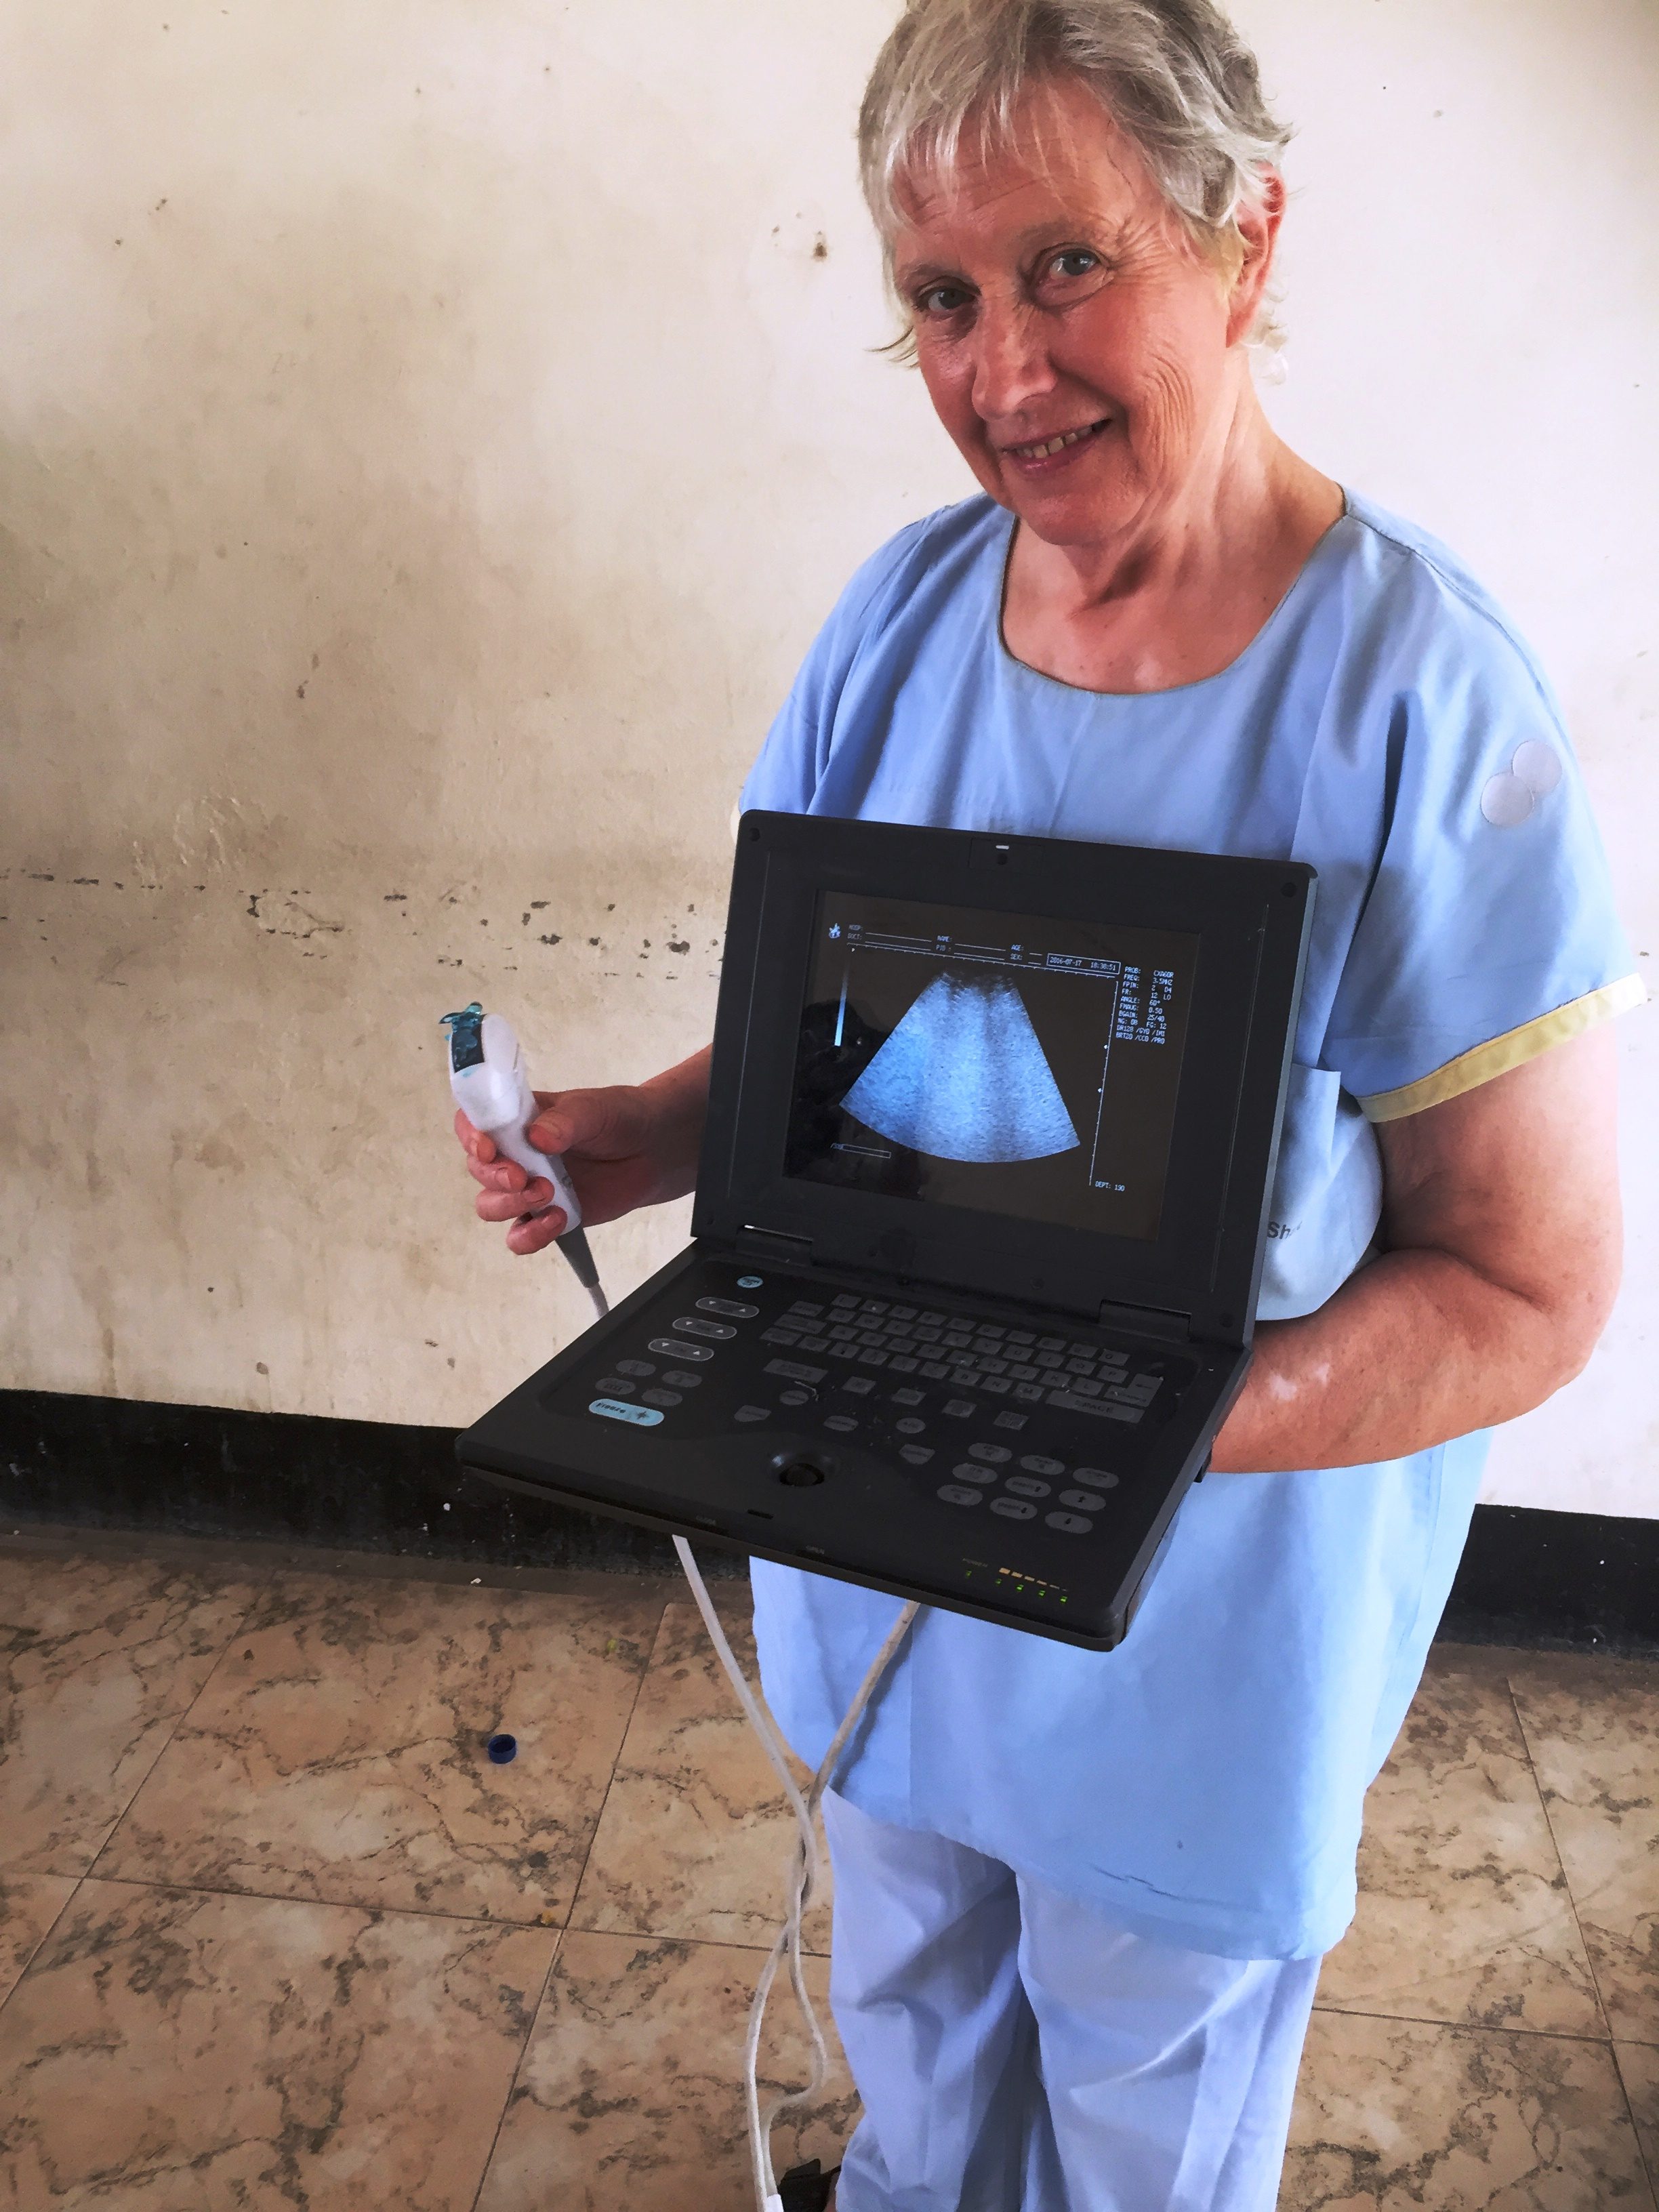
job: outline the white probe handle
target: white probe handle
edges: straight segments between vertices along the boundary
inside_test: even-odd
[[[501,1155],[520,1165],[532,1178],[543,1177],[552,1182],[552,1197],[532,1212],[539,1213],[558,1205],[567,1214],[566,1231],[580,1227],[582,1211],[561,1158],[541,1151],[529,1142],[526,1132],[538,1110],[524,1066],[517,1038],[503,1016],[484,1015],[480,1031],[485,1060],[479,1065],[451,1073],[453,1097],[477,1129],[489,1136]]]

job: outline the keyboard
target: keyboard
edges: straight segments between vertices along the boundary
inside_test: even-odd
[[[743,1274],[721,1263],[700,1270],[621,1330],[543,1399],[548,1406],[634,1430],[696,1443],[740,1431],[802,1440],[801,1480],[817,1482],[811,1451],[869,1454],[910,1476],[939,1506],[965,1513],[982,1505],[1002,1521],[1037,1521],[1060,1536],[1086,1537],[1108,1508],[1108,1494],[1139,1469],[1151,1434],[1165,1423],[1194,1364],[1181,1355],[928,1305],[829,1289],[798,1295],[799,1278]],[[784,1481],[792,1480],[787,1449],[777,1457]]]

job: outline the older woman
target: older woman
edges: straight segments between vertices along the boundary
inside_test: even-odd
[[[1321,884],[1253,1372],[1126,1644],[1094,1655],[943,1613],[925,1613],[828,1821],[838,1886],[832,1999],[866,2111],[842,2172],[842,2212],[1262,2212],[1273,2203],[1318,1960],[1351,1917],[1362,1800],[1407,1711],[1470,1522],[1489,1427],[1538,1403],[1579,1369],[1605,1320],[1619,1267],[1609,1015],[1641,996],[1613,920],[1599,846],[1555,704],[1525,645],[1454,556],[1323,476],[1273,434],[1251,383],[1285,195],[1255,63],[1209,0],[914,0],[878,59],[861,118],[865,181],[928,393],[984,493],[902,532],[857,574],[815,645],[745,790],[757,806],[1308,860]],[[535,1141],[566,1154],[592,1221],[685,1190],[692,1177],[706,1073],[701,1057],[641,1087],[548,1097]],[[767,1694],[802,1757],[816,1760],[893,1613],[890,1599],[757,1563],[755,1616]],[[543,1193],[464,1127],[485,1219],[510,1222]],[[508,1230],[514,1250],[539,1249],[562,1224],[557,1214]]]

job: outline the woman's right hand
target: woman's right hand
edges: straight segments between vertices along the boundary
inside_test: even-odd
[[[641,1085],[535,1093],[539,1111],[527,1131],[530,1143],[540,1151],[561,1154],[582,1207],[584,1226],[602,1224],[641,1206],[682,1195],[693,1188],[708,1096],[708,1049]],[[500,1155],[493,1141],[457,1111],[454,1127],[478,1191],[474,1209],[483,1221],[507,1224],[507,1249],[521,1255],[540,1251],[564,1231],[567,1216],[556,1206],[543,1214],[529,1212],[551,1197],[551,1184]]]

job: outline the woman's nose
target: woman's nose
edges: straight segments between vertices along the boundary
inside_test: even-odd
[[[1054,381],[1039,319],[1030,307],[1016,301],[1005,304],[982,300],[975,331],[977,346],[972,396],[976,412],[988,422],[1016,415],[1048,393]]]

